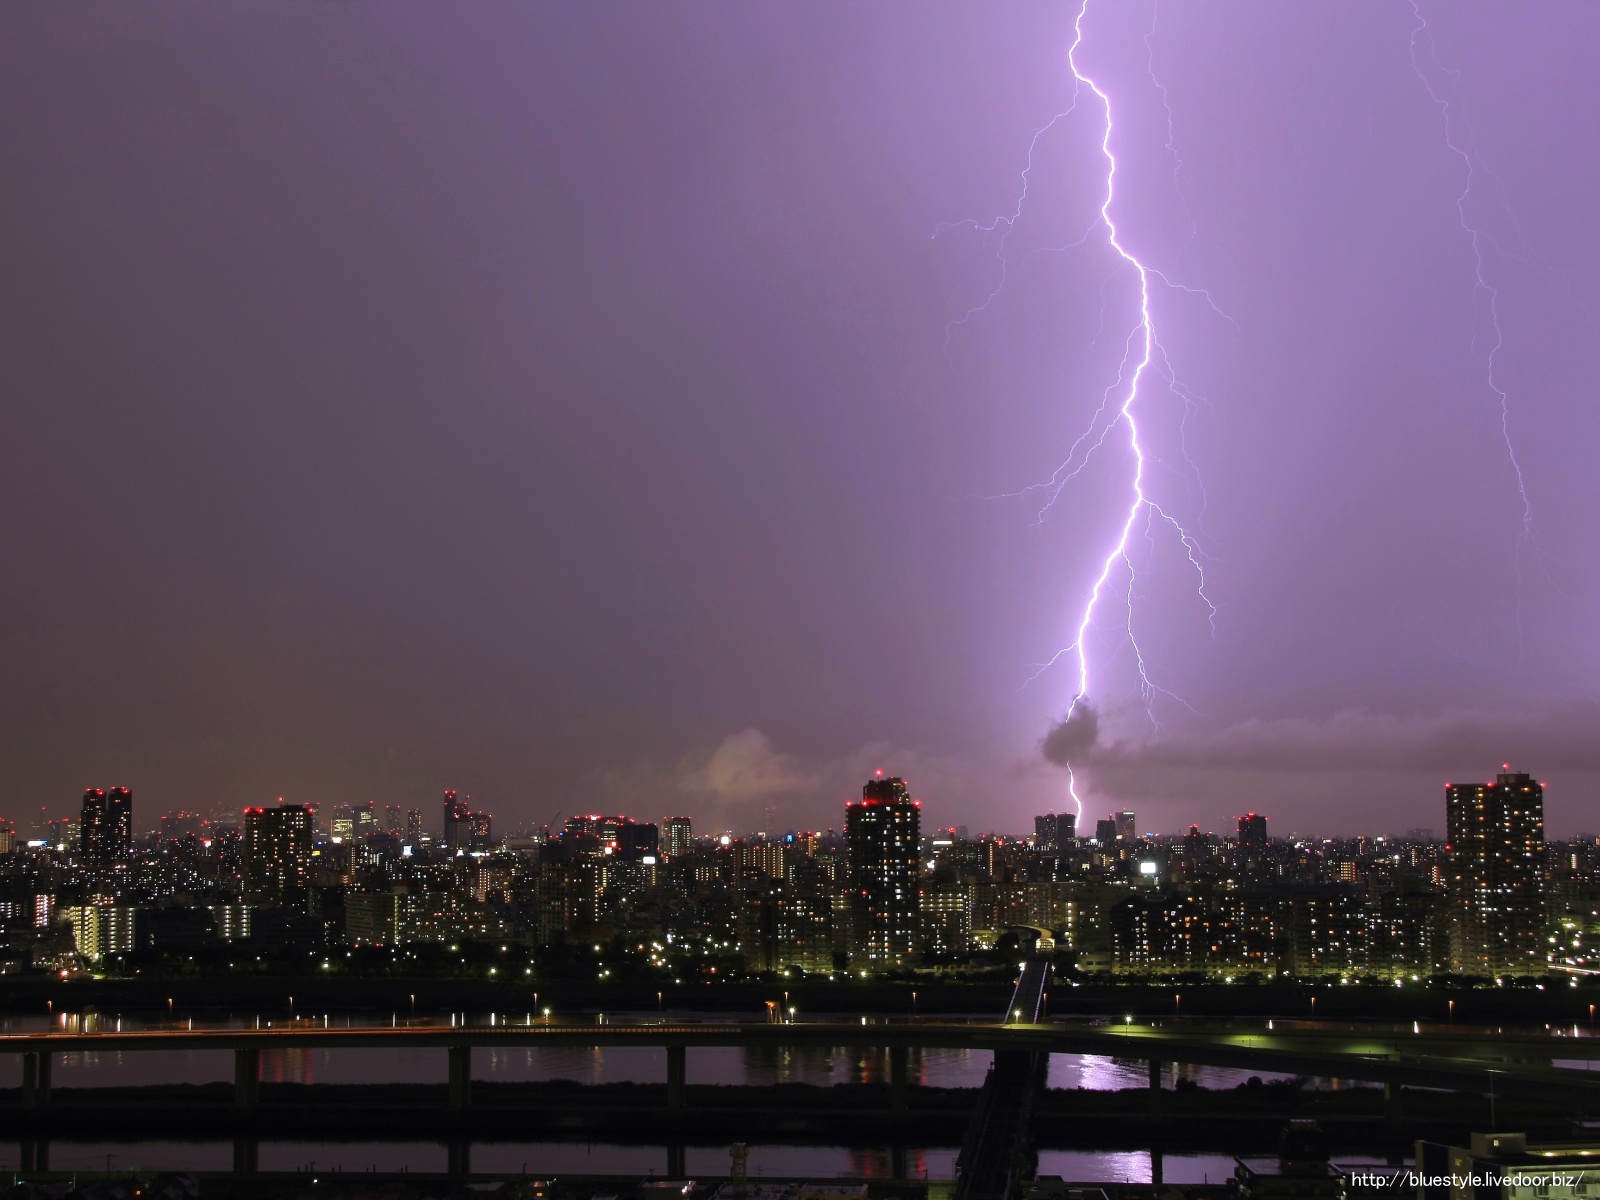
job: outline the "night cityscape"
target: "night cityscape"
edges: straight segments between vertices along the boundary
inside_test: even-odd
[[[0,1099],[0,1187],[31,1200],[1600,1200],[1600,420],[1596,420],[1600,3],[1481,0],[565,0],[144,0],[0,5]]]
[[[1016,955],[1046,954],[1064,977],[1415,984],[1423,980],[1575,983],[1592,970],[1600,931],[1600,837],[1546,840],[1544,785],[1507,764],[1492,783],[1446,786],[1443,841],[1426,828],[1391,837],[1272,837],[1265,814],[1245,813],[1231,832],[1139,833],[1133,810],[1096,820],[1093,837],[1077,837],[1076,814],[1039,814],[1030,835],[972,834],[967,827],[923,828],[923,807],[901,778],[876,776],[828,830],[696,834],[692,817],[569,816],[559,828],[496,836],[492,816],[447,790],[436,822],[401,806],[255,806],[226,822],[179,810],[139,824],[128,788],[88,789],[79,815],[46,822],[37,839],[0,829],[6,937],[0,972],[112,977],[259,970],[394,974],[417,969],[472,979],[594,969],[592,982],[626,988],[851,976],[943,980],[1008,969]]]

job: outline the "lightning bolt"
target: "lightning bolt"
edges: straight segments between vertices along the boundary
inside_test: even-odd
[[[1445,147],[1460,159],[1465,177],[1455,201],[1458,219],[1472,253],[1474,270],[1471,346],[1477,350],[1480,310],[1488,317],[1489,343],[1484,359],[1485,383],[1499,410],[1499,432],[1521,507],[1521,522],[1512,555],[1517,569],[1516,624],[1519,640],[1522,636],[1523,562],[1530,554],[1549,585],[1556,586],[1549,573],[1523,466],[1513,435],[1511,396],[1501,376],[1499,360],[1506,341],[1500,319],[1502,296],[1491,275],[1490,257],[1520,263],[1558,285],[1593,327],[1595,318],[1588,305],[1574,293],[1569,279],[1533,251],[1526,231],[1505,199],[1503,182],[1480,155],[1460,91],[1460,70],[1447,68],[1440,61],[1432,29],[1420,0],[1409,0],[1415,22],[1408,43],[1414,73],[1440,114]],[[1488,178],[1499,211],[1508,226],[1515,249],[1509,249],[1476,215],[1480,175]]]
[[[1156,518],[1174,530],[1198,579],[1197,590],[1215,630],[1216,607],[1206,592],[1206,578],[1196,541],[1178,519],[1152,500],[1146,491],[1147,456],[1135,410],[1147,371],[1165,375],[1170,388],[1184,400],[1187,416],[1196,397],[1178,381],[1159,342],[1151,304],[1151,278],[1186,292],[1199,292],[1214,311],[1225,317],[1207,292],[1175,284],[1163,273],[1147,265],[1125,245],[1112,211],[1116,198],[1117,158],[1113,150],[1114,118],[1111,97],[1078,63],[1089,0],[1082,0],[1074,25],[1074,39],[1067,58],[1077,86],[1092,92],[1104,116],[1100,150],[1105,162],[1105,191],[1099,212],[1109,246],[1138,279],[1138,318],[1126,341],[1116,383],[1106,396],[1121,390],[1115,417],[1106,425],[1096,446],[1104,444],[1113,429],[1121,427],[1134,465],[1128,485],[1128,503],[1115,539],[1094,579],[1080,615],[1074,640],[1053,661],[1069,654],[1076,658],[1077,682],[1064,719],[1070,722],[1089,698],[1091,669],[1087,641],[1100,602],[1120,564],[1127,576],[1124,629],[1133,652],[1143,702],[1154,723],[1152,705],[1156,693],[1173,694],[1152,682],[1134,628],[1134,589],[1136,573],[1128,545],[1142,514],[1146,519],[1146,537]],[[1168,120],[1166,147],[1180,170],[1182,163],[1173,145],[1170,106],[1166,89],[1156,80]],[[1071,762],[1066,765],[1069,792],[1081,818],[1084,805]],[[1155,81],[1151,43],[1155,21],[1145,40],[1151,76]]]
[[[1106,597],[1120,593],[1122,635],[1131,653],[1141,701],[1154,729],[1161,730],[1153,707],[1158,697],[1189,705],[1154,679],[1136,631],[1137,568],[1131,542],[1138,531],[1152,548],[1163,530],[1175,539],[1196,579],[1196,591],[1215,633],[1218,610],[1209,593],[1205,554],[1191,530],[1149,492],[1149,467],[1170,467],[1148,449],[1142,435],[1140,404],[1148,398],[1152,379],[1183,406],[1174,433],[1192,498],[1198,488],[1201,514],[1205,507],[1204,486],[1187,445],[1187,423],[1208,401],[1182,381],[1158,335],[1152,296],[1158,287],[1203,301],[1215,315],[1238,327],[1207,290],[1177,281],[1172,274],[1144,261],[1129,248],[1116,221],[1118,162],[1113,146],[1115,131],[1112,98],[1078,62],[1090,0],[1080,0],[1067,59],[1074,81],[1071,103],[1036,130],[1029,144],[1017,202],[1010,213],[987,221],[950,222],[935,229],[967,228],[987,239],[998,233],[999,276],[991,291],[946,327],[946,356],[951,334],[992,307],[1009,281],[1008,243],[1024,212],[1041,140],[1090,98],[1099,115],[1099,155],[1104,164],[1102,200],[1080,236],[1063,246],[1046,246],[1029,253],[1055,253],[1081,247],[1101,230],[1116,262],[1102,286],[1101,329],[1094,334],[1096,344],[1107,326],[1106,286],[1116,274],[1130,271],[1137,282],[1137,315],[1126,328],[1116,372],[1084,428],[1049,478],[1004,495],[1034,506],[1034,525],[1046,520],[1064,491],[1103,449],[1125,446],[1130,468],[1126,481],[1126,507],[1118,510],[1112,538],[1076,615],[1074,639],[1034,670],[1024,687],[1064,660],[1076,663],[1074,689],[1063,722],[1088,715],[1092,668],[1089,638]],[[1177,175],[1184,163],[1176,148],[1169,95],[1154,71],[1155,13],[1144,39],[1147,67],[1166,116],[1165,149],[1193,239],[1194,221]],[[1081,820],[1084,805],[1072,764],[1067,763],[1068,790]]]
[[[1474,326],[1479,297],[1485,300],[1492,336],[1486,359],[1486,383],[1499,405],[1501,434],[1522,506],[1522,527],[1519,535],[1518,560],[1522,546],[1533,542],[1535,535],[1534,516],[1523,469],[1510,430],[1510,400],[1498,374],[1498,358],[1505,341],[1499,317],[1501,293],[1489,279],[1485,248],[1500,249],[1493,238],[1471,215],[1479,158],[1470,126],[1459,112],[1460,102],[1458,89],[1459,71],[1447,71],[1439,61],[1430,26],[1418,0],[1410,0],[1417,23],[1412,32],[1409,45],[1413,69],[1441,116],[1446,147],[1462,160],[1465,181],[1455,203],[1461,227],[1466,234],[1474,258]],[[1448,90],[1441,94],[1424,69],[1421,54],[1425,45],[1427,58],[1435,70],[1449,80]],[[1476,327],[1472,339],[1476,345]]]

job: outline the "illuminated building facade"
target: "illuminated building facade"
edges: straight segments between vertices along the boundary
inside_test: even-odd
[[[81,957],[93,961],[131,953],[137,946],[136,926],[139,910],[128,906],[95,904],[62,909],[62,915],[71,928],[76,950]]]
[[[853,914],[852,964],[869,969],[888,969],[909,966],[920,936],[920,804],[910,798],[906,783],[898,777],[874,778],[864,786],[861,801],[847,805],[846,832],[848,876]]]
[[[1507,766],[1492,783],[1447,785],[1447,875],[1451,967],[1458,974],[1494,976],[1543,973],[1547,959],[1546,929],[1544,800],[1543,785]]]
[[[251,808],[244,811],[245,825],[243,864],[246,901],[252,904],[279,907],[299,902],[309,884],[313,845],[313,812],[304,805],[287,804],[272,808]]]
[[[1055,814],[1051,813],[1034,817],[1035,843],[1040,849],[1059,851],[1069,847],[1076,841],[1076,813]]]
[[[661,828],[661,851],[669,860],[681,857],[690,851],[692,844],[692,822],[688,816],[669,816],[664,819]]]
[[[129,788],[117,787],[108,792],[102,789],[89,789],[84,793],[79,828],[79,847],[81,860],[88,866],[105,867],[129,860],[132,845],[131,794]]]

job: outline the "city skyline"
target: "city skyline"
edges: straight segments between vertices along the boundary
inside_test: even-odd
[[[74,974],[188,964],[197,949],[236,967],[240,951],[318,958],[341,946],[396,955],[405,946],[500,942],[499,952],[621,954],[681,986],[681,977],[912,976],[915,971],[989,971],[994,953],[1022,947],[1084,977],[1200,976],[1314,979],[1537,979],[1591,971],[1599,840],[1547,838],[1543,784],[1505,764],[1493,781],[1445,788],[1446,841],[1418,829],[1399,839],[1274,837],[1264,813],[1241,814],[1233,838],[1191,826],[1183,835],[1140,834],[1133,810],[1114,811],[1082,839],[1054,813],[1035,816],[1033,835],[1014,839],[925,824],[909,781],[875,772],[845,805],[840,829],[743,837],[699,831],[682,815],[656,821],[581,812],[534,835],[494,835],[491,818],[453,790],[443,792],[439,835],[422,834],[418,810],[343,805],[322,817],[294,802],[244,810],[242,826],[197,827],[195,814],[164,815],[160,832],[131,837],[132,797],[127,788],[86,790],[81,821],[59,823],[59,841],[8,841],[0,855],[0,903],[6,970]]]
[[[537,825],[514,822],[493,826],[493,813],[472,809],[472,794],[445,788],[443,820],[429,821],[421,809],[370,800],[319,805],[277,796],[269,807],[289,807],[307,812],[334,841],[362,838],[373,832],[395,833],[414,844],[427,843],[456,850],[493,848],[501,837],[528,838],[573,829],[575,821],[587,829],[603,819],[652,821],[665,843],[689,838],[695,815],[666,812],[654,817],[642,809],[631,815],[612,808],[614,815],[556,812],[556,822]],[[937,829],[975,829],[976,835],[1051,845],[1078,840],[1180,838],[1202,828],[1198,819],[1165,830],[1140,819],[1134,809],[1116,808],[1101,817],[1064,812],[1033,815],[1029,822],[1010,829],[959,822],[934,823]],[[142,826],[134,823],[131,788],[110,788],[116,819],[114,837],[119,850],[109,854],[108,862],[125,855],[133,837],[177,830],[197,833],[199,824],[242,828],[249,813],[263,811],[263,805],[214,806],[201,812],[168,808]],[[1323,840],[1366,838],[1394,841],[1449,840],[1457,796],[1471,789],[1493,789],[1509,777],[1534,780],[1501,762],[1496,777],[1481,784],[1445,782],[1446,805],[1439,821],[1419,820],[1399,829],[1346,832],[1273,826],[1273,838]],[[70,826],[76,836],[93,827],[91,812],[105,812],[107,789],[89,788],[81,798],[82,820],[70,814],[51,817],[43,805],[30,821],[17,821],[0,812],[0,830],[23,837]],[[743,828],[702,822],[694,838],[702,840],[721,836],[777,838],[792,834],[843,831],[843,823],[785,823],[782,812],[769,811],[772,821]],[[1259,844],[1267,838],[1269,814],[1253,811],[1234,813],[1217,826],[1225,832],[1235,825],[1241,844]],[[1593,828],[1553,829],[1550,836],[1581,839],[1599,837]],[[1541,830],[1545,822],[1544,795],[1550,784],[1538,779]],[[856,802],[845,799],[847,815]],[[1217,829],[1203,829],[1208,836],[1217,836]],[[880,768],[873,779],[886,778]]]

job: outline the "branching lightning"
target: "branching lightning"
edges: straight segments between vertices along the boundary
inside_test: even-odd
[[[1473,194],[1479,169],[1479,158],[1470,126],[1462,114],[1458,89],[1459,71],[1446,70],[1439,61],[1430,26],[1418,0],[1410,0],[1417,23],[1412,32],[1409,45],[1413,70],[1442,117],[1445,146],[1462,160],[1465,182],[1455,202],[1460,224],[1471,246],[1475,269],[1474,302],[1475,317],[1480,296],[1485,302],[1491,333],[1486,360],[1486,384],[1499,406],[1501,435],[1523,509],[1518,544],[1518,559],[1523,547],[1537,547],[1534,516],[1523,468],[1511,433],[1510,398],[1498,372],[1498,358],[1505,344],[1500,318],[1501,291],[1490,281],[1485,248],[1501,252],[1493,236],[1472,217]],[[1423,65],[1423,50],[1434,71],[1450,81],[1446,90],[1437,89]],[[1476,327],[1472,336],[1476,345]]]
[[[1088,0],[1083,0],[1074,25],[1074,41],[1068,53],[1068,64],[1079,87],[1086,87],[1096,98],[1105,116],[1100,148],[1106,164],[1104,200],[1098,208],[1109,246],[1138,277],[1139,320],[1127,339],[1114,390],[1122,389],[1115,419],[1107,423],[1096,446],[1103,445],[1114,426],[1123,426],[1133,461],[1129,503],[1116,538],[1092,584],[1073,641],[1061,654],[1074,654],[1077,662],[1076,688],[1064,718],[1070,722],[1090,693],[1090,667],[1087,639],[1099,602],[1119,561],[1127,569],[1126,629],[1134,654],[1142,696],[1148,707],[1155,692],[1133,625],[1134,566],[1127,545],[1142,512],[1154,511],[1144,491],[1146,457],[1134,408],[1145,373],[1150,366],[1157,346],[1150,300],[1151,271],[1122,242],[1111,210],[1116,196],[1117,159],[1111,145],[1114,126],[1111,98],[1077,63],[1083,39],[1082,24],[1088,9]],[[1072,766],[1067,763],[1068,788],[1080,817],[1083,807]],[[1173,520],[1186,547],[1192,544],[1187,532]],[[1201,574],[1201,594],[1204,599],[1204,578]],[[1214,606],[1206,599],[1207,606],[1214,614]]]
[[[1181,381],[1159,336],[1151,296],[1156,285],[1203,299],[1213,312],[1236,326],[1207,290],[1176,281],[1169,273],[1145,262],[1126,245],[1116,221],[1118,162],[1113,146],[1114,120],[1111,96],[1078,62],[1090,0],[1081,0],[1067,60],[1075,82],[1072,103],[1038,130],[1030,143],[1018,201],[1011,214],[986,223],[971,221],[959,223],[986,235],[999,231],[1000,278],[991,292],[946,328],[946,350],[951,333],[991,307],[1007,284],[1006,243],[1023,213],[1040,138],[1074,113],[1087,92],[1100,114],[1098,153],[1104,164],[1102,199],[1092,221],[1077,240],[1049,252],[1081,246],[1100,229],[1116,259],[1115,272],[1131,271],[1137,282],[1137,315],[1126,332],[1115,376],[1100,396],[1098,407],[1050,478],[1009,494],[1036,505],[1035,523],[1047,518],[1065,489],[1108,444],[1126,445],[1131,469],[1126,482],[1126,504],[1114,526],[1114,535],[1077,613],[1073,640],[1035,671],[1029,682],[1065,659],[1077,665],[1073,691],[1063,722],[1087,715],[1091,684],[1090,636],[1103,600],[1114,590],[1122,592],[1122,628],[1136,671],[1140,696],[1152,724],[1159,728],[1153,707],[1158,696],[1187,703],[1155,681],[1135,629],[1137,569],[1129,543],[1138,529],[1153,546],[1158,531],[1171,530],[1196,578],[1196,592],[1207,613],[1214,635],[1217,609],[1209,594],[1204,555],[1192,531],[1149,493],[1148,467],[1162,465],[1142,438],[1139,406],[1153,376],[1184,406],[1176,432],[1186,485],[1199,488],[1201,513],[1204,509],[1204,488],[1187,446],[1187,422],[1207,401]],[[1176,173],[1184,166],[1176,148],[1168,92],[1154,73],[1154,19],[1144,39],[1148,69],[1167,118],[1165,149],[1174,166],[1174,182],[1194,236],[1194,221]],[[1072,764],[1067,761],[1068,789],[1081,817],[1083,805]],[[1102,304],[1102,331],[1107,316]]]
[[[1008,254],[1012,236],[1023,217],[1043,138],[1070,118],[1098,120],[1095,130],[1103,181],[1098,207],[1077,239],[1029,252],[1058,253],[1103,240],[1115,260],[1102,283],[1100,325],[1090,345],[1123,330],[1123,342],[1116,370],[1088,421],[1050,477],[1005,494],[1030,506],[1035,525],[1050,517],[1065,489],[1082,475],[1101,450],[1126,455],[1127,468],[1108,546],[1072,619],[1072,640],[1033,671],[1028,684],[1065,661],[1077,667],[1064,717],[1046,744],[1065,734],[1049,757],[1066,768],[1070,794],[1081,818],[1084,808],[1071,758],[1081,763],[1099,728],[1091,699],[1093,666],[1090,642],[1108,595],[1121,593],[1120,633],[1130,651],[1145,712],[1159,731],[1154,707],[1158,698],[1187,703],[1156,682],[1136,630],[1137,555],[1131,545],[1137,530],[1151,548],[1159,537],[1173,537],[1181,548],[1215,636],[1218,610],[1211,596],[1206,556],[1195,533],[1206,515],[1205,487],[1189,448],[1190,421],[1210,403],[1181,379],[1158,327],[1160,289],[1204,300],[1213,314],[1239,328],[1208,291],[1179,281],[1171,264],[1153,264],[1131,248],[1119,223],[1117,132],[1112,92],[1080,63],[1091,0],[1079,0],[1067,61],[1074,83],[1071,103],[1036,130],[1030,141],[1016,204],[1008,216],[946,224],[937,229],[968,228],[988,239],[995,234],[1000,276],[989,293],[945,327],[946,356],[954,333],[994,306],[1014,272]],[[1525,233],[1506,203],[1500,179],[1481,161],[1460,98],[1457,73],[1441,65],[1421,0],[1409,0],[1416,22],[1410,38],[1410,63],[1442,118],[1445,144],[1465,167],[1465,180],[1456,201],[1457,215],[1474,257],[1473,351],[1478,352],[1481,316],[1487,317],[1486,383],[1498,405],[1500,434],[1522,506],[1516,552],[1519,568],[1526,550],[1541,554],[1528,483],[1515,440],[1511,395],[1503,380],[1501,294],[1492,269],[1500,260],[1519,262],[1567,285],[1568,298],[1594,321],[1587,306],[1573,294],[1568,280],[1529,250]],[[1144,35],[1144,64],[1165,118],[1164,153],[1193,244],[1199,231],[1183,179],[1185,163],[1178,149],[1171,95],[1155,69],[1156,10]],[[1138,307],[1126,326],[1109,313],[1108,285],[1131,272],[1137,283]],[[1170,503],[1158,502],[1154,476],[1157,468],[1182,476],[1190,494],[1181,520]],[[1486,180],[1509,224],[1503,242],[1495,238],[1477,215]],[[1152,388],[1181,402],[1182,416],[1166,426],[1166,413],[1150,404]],[[1165,463],[1153,450],[1169,439],[1182,463]]]

